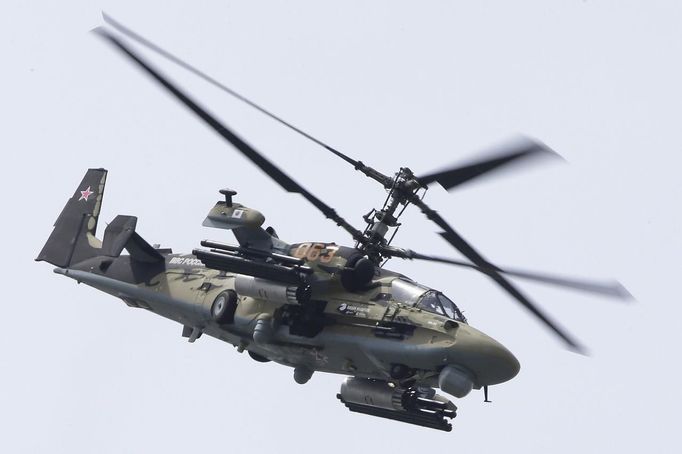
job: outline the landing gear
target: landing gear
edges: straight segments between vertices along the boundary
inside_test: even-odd
[[[265,363],[270,362],[271,360],[263,356],[251,351],[248,351],[249,356],[254,360],[258,362]]]
[[[238,296],[234,290],[226,290],[218,295],[214,301],[211,308],[211,315],[214,321],[220,324],[230,324],[234,322],[234,316],[237,308]]]
[[[390,370],[390,374],[391,378],[398,380],[402,380],[411,376],[413,372],[409,367],[403,364],[392,364]]]
[[[305,366],[297,366],[294,370],[294,379],[296,383],[300,384],[304,384],[308,382],[312,376],[314,372],[313,370]]]

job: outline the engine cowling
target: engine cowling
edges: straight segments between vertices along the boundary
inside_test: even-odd
[[[344,288],[349,291],[355,291],[362,288],[371,282],[375,272],[375,265],[370,259],[364,256],[358,255],[349,259],[341,273],[341,282]]]

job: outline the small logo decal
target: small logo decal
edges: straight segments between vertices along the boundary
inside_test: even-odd
[[[343,303],[338,306],[336,310],[341,313],[347,315],[359,317],[367,318],[369,313],[369,308],[365,306],[356,304],[351,304]]]
[[[84,191],[80,191],[81,195],[81,197],[77,200],[79,201],[84,200],[87,202],[89,197],[95,192],[91,191],[91,187],[89,185]]]

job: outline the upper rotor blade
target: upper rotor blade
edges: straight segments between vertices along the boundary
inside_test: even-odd
[[[434,182],[438,182],[442,187],[448,190],[506,166],[513,164],[518,164],[520,161],[530,157],[544,155],[548,156],[551,155],[558,156],[555,152],[542,143],[525,138],[513,144],[507,145],[503,151],[498,151],[491,157],[481,160],[473,162],[469,164],[431,173],[417,178],[422,185],[428,185]]]
[[[197,76],[257,110],[319,145],[323,147],[355,166],[358,162],[349,157],[318,139],[312,136],[262,107],[193,66],[179,58],[125,26],[104,12],[102,13],[104,21],[126,36],[160,55]]]
[[[94,31],[135,62],[153,78],[216,132],[230,143],[287,191],[301,194],[305,198],[321,211],[326,217],[331,219],[351,234],[356,241],[365,242],[364,237],[361,232],[353,227],[337,214],[335,210],[323,202],[305,189],[226,127],[197,103],[175,86],[119,40],[104,29],[98,27]]]
[[[632,299],[632,296],[623,285],[617,282],[605,283],[554,276],[547,274],[507,268],[484,268],[465,261],[442,257],[422,254],[411,250],[404,250],[404,254],[399,253],[395,255],[401,258],[423,260],[449,264],[473,269],[483,273],[488,274],[495,271],[502,274],[551,285],[555,285],[589,293],[597,294],[623,300],[627,300]]]
[[[422,200],[417,197],[413,197],[411,201],[422,210],[427,217],[444,230],[439,234],[470,260],[478,267],[489,270],[485,273],[511,295],[521,304],[540,320],[566,343],[570,349],[580,353],[584,353],[584,348],[565,331],[561,328],[546,315],[511,283],[501,275],[495,266],[491,264],[484,258],[451,227],[437,212],[426,205]]]
[[[392,179],[365,165],[360,161],[355,160],[331,146],[316,138],[288,122],[213,78],[194,66],[184,61],[117,21],[115,19],[103,12],[102,14],[105,22],[124,35],[153,51],[175,64],[179,66],[262,113],[283,125],[326,149],[350,164],[356,169],[379,182],[386,187],[390,187]]]

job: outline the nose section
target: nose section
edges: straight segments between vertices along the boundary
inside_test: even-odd
[[[474,373],[475,383],[479,386],[489,386],[505,382],[515,377],[520,369],[520,363],[512,353],[500,343],[483,333],[469,326],[462,324],[457,331],[454,344],[451,348],[448,357],[448,363],[459,365]]]

